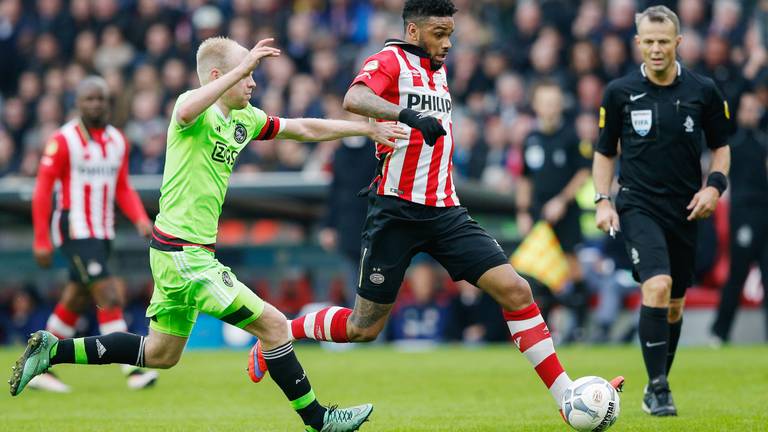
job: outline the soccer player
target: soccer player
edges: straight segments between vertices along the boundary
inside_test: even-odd
[[[731,128],[728,107],[713,81],[685,68],[676,61],[676,50],[682,40],[677,14],[663,6],[652,6],[636,16],[637,35],[634,40],[644,60],[638,69],[610,83],[605,91],[599,119],[600,134],[593,162],[597,227],[606,232],[621,229],[625,239],[625,247],[633,265],[635,278],[641,283],[642,301],[638,331],[649,382],[642,403],[643,410],[654,416],[675,416],[677,412],[667,379],[679,341],[686,290],[692,283],[696,248],[697,220],[711,216],[726,186],[731,153],[726,141]],[[614,210],[609,194],[614,172],[619,139],[621,143],[619,190]],[[703,188],[700,158],[704,143],[711,150],[711,161],[707,180]]]
[[[533,299],[528,283],[514,271],[499,244],[476,223],[460,205],[451,176],[453,141],[451,114],[452,106],[444,63],[450,47],[456,9],[450,0],[407,0],[403,12],[405,40],[389,40],[380,52],[368,58],[345,96],[344,108],[361,115],[386,122],[398,120],[409,135],[396,141],[394,147],[378,146],[379,169],[368,195],[368,214],[362,235],[361,266],[354,309],[331,307],[293,320],[290,327],[293,339],[312,339],[337,342],[366,342],[374,340],[385,325],[412,257],[419,252],[427,252],[444,266],[455,280],[465,280],[488,292],[500,305],[515,344],[532,364],[558,405],[564,390],[571,382],[557,357],[549,331]],[[248,368],[251,379],[258,382],[270,367],[260,342],[252,348]],[[614,382],[619,387],[622,377]]]
[[[150,319],[150,331],[147,337],[117,331],[104,336],[60,340],[46,330],[32,334],[25,351],[16,364],[9,383],[11,395],[18,395],[32,377],[59,363],[96,364],[120,363],[153,368],[170,368],[178,362],[200,311],[243,329],[258,337],[264,348],[264,356],[274,379],[310,431],[356,431],[374,409],[368,404],[345,409],[324,408],[317,400],[308,379],[293,350],[285,316],[274,307],[266,303],[240,282],[232,272],[215,258],[215,244],[218,222],[229,179],[238,154],[251,140],[280,138],[311,141],[328,140],[357,135],[366,135],[378,143],[391,145],[389,139],[402,139],[406,135],[398,125],[312,119],[285,119],[269,116],[249,103],[255,84],[251,74],[262,58],[279,55],[280,51],[268,45],[272,39],[262,40],[249,51],[229,38],[216,37],[205,40],[197,50],[197,71],[202,86],[181,95],[176,102],[168,131],[167,153],[161,190],[160,208],[150,241],[150,261],[155,287],[147,315]]]
[[[53,243],[63,251],[69,263],[69,281],[46,326],[48,331],[60,338],[74,337],[76,321],[93,298],[97,306],[96,316],[101,334],[128,330],[123,315],[124,299],[118,287],[119,282],[116,277],[110,275],[108,264],[111,242],[114,237],[114,211],[116,203],[142,236],[148,237],[151,232],[151,223],[139,198],[129,182],[128,171],[129,145],[123,133],[108,123],[109,94],[106,82],[99,76],[90,76],[83,80],[76,89],[77,118],[63,125],[50,139],[45,148],[40,164],[32,202],[34,234],[34,254],[39,266],[50,267],[53,247],[50,230],[53,234]],[[157,371],[144,371],[134,366],[124,365],[123,369],[128,377],[128,386],[134,390],[152,385],[157,378]],[[33,388],[66,393],[70,388],[49,372],[35,377],[28,385]],[[51,225],[52,195],[57,190],[56,208]]]

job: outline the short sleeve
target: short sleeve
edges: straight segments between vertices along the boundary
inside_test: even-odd
[[[573,165],[574,170],[578,171],[579,170],[592,167],[592,144],[587,140],[581,140],[575,133],[571,133],[569,137],[569,150],[570,154],[569,160]]]
[[[202,113],[192,122],[186,125],[183,125],[179,123],[176,116],[179,105],[189,96],[190,91],[183,93],[178,97],[174,106],[172,115],[170,121],[169,125],[173,130],[180,131],[186,131],[194,129],[205,123],[207,116],[210,111],[210,108],[206,110]]]
[[[594,150],[608,157],[614,157],[617,153],[618,141],[620,137],[622,128],[621,107],[618,101],[616,86],[610,83],[606,88],[599,111],[599,138]]]
[[[527,152],[530,146],[529,144],[531,140],[532,134],[533,133],[529,133],[526,137],[523,142],[523,164],[522,175],[525,177],[529,177],[531,174],[531,168],[529,164],[529,157],[527,157]]]
[[[378,53],[368,58],[353,81],[352,85],[359,83],[365,84],[376,94],[381,96],[388,87],[398,79],[399,73],[399,63],[394,52],[387,50]]]
[[[704,123],[703,127],[707,146],[711,149],[715,149],[727,145],[727,139],[733,131],[733,126],[728,102],[723,98],[722,94],[713,81],[709,80],[707,89],[708,97],[705,108],[704,117]]]

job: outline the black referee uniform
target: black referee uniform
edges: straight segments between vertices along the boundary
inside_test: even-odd
[[[768,134],[756,128],[740,128],[729,141],[731,146],[732,170],[730,174],[730,264],[729,278],[722,291],[716,319],[712,328],[712,333],[723,341],[728,341],[743,287],[752,265],[759,264],[763,286],[768,288],[768,210],[768,171],[765,166],[768,161]],[[766,322],[766,335],[768,335],[768,299],[763,299]]]
[[[532,187],[531,206],[532,217],[536,220],[541,219],[541,210],[548,201],[558,195],[581,169],[589,169],[591,162],[591,148],[587,150],[588,154],[585,156],[580,149],[580,141],[574,130],[573,125],[564,121],[555,132],[548,134],[540,130],[534,130],[525,138],[523,151],[524,157],[524,168],[523,175],[530,179]],[[582,242],[582,235],[580,223],[581,210],[574,199],[569,203],[566,211],[561,220],[554,224],[553,229],[559,241],[564,252],[571,254],[575,252],[575,247]]]
[[[670,85],[659,86],[648,79],[644,64],[626,76],[611,82],[606,88],[600,112],[600,135],[595,150],[610,159],[618,154],[620,141],[619,177],[620,190],[616,200],[616,209],[635,278],[642,283],[657,275],[668,275],[672,278],[671,299],[681,299],[693,281],[697,230],[696,221],[687,221],[690,212],[686,207],[702,186],[701,155],[705,145],[713,150],[727,145],[726,138],[731,134],[728,107],[713,81],[683,67],[676,62],[676,77]],[[667,375],[674,357],[683,320],[671,324],[667,322],[667,308],[641,306],[639,331],[645,363],[653,392],[668,392]]]

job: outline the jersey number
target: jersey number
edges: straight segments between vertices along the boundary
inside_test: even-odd
[[[214,148],[211,156],[214,161],[228,164],[229,166],[233,166],[239,151],[232,150],[228,148],[225,144],[217,141]]]

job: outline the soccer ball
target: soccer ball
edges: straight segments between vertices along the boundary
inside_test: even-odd
[[[620,402],[618,393],[609,382],[602,378],[594,376],[586,376],[576,380],[564,391],[561,403],[562,412],[568,424],[578,431],[604,431],[611,427],[617,420],[620,410]]]

